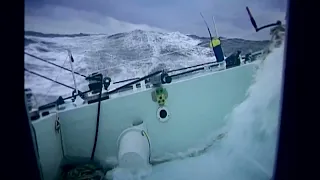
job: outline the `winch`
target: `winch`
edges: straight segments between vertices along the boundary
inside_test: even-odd
[[[97,73],[92,73],[92,74],[86,77],[86,79],[89,83],[89,88],[92,92],[92,94],[94,94],[99,93],[102,88],[103,85],[106,91],[110,85],[111,81],[111,78],[109,77],[104,77],[103,79],[103,75],[100,73],[95,72]]]
[[[89,83],[89,88],[92,92],[92,94],[94,94],[99,93],[102,88],[102,79],[103,77],[101,73],[92,73],[92,74],[86,77],[86,79]]]
[[[167,71],[163,70],[163,72],[159,74],[152,77],[150,77],[150,83],[154,85],[155,86],[160,86],[162,84],[171,83],[172,79],[168,74]]]

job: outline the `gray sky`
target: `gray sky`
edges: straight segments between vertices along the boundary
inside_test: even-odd
[[[253,15],[256,19],[258,26],[274,22],[277,20],[284,20],[286,8],[286,0],[25,0],[25,29],[49,33],[105,33],[110,34],[138,29],[164,31],[178,31],[185,34],[195,34],[201,36],[209,36],[200,14],[201,11],[212,29],[212,16],[215,17],[219,35],[229,37],[237,37],[249,39],[268,39],[268,29],[262,32],[256,33],[250,23],[245,7],[249,6]]]

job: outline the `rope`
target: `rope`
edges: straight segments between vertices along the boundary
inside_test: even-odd
[[[69,69],[65,68],[64,67],[53,63],[49,61],[33,55],[26,52],[24,52],[25,54],[30,56],[34,58],[42,61],[55,66],[70,72],[73,72]],[[81,74],[77,72],[74,72],[75,74],[85,77],[87,76]]]
[[[103,178],[105,173],[102,167],[100,167],[93,163],[87,163],[87,164],[75,166],[76,167],[72,168],[71,169],[64,172],[62,172],[61,179],[64,180],[95,180],[93,179],[99,180]]]
[[[49,89],[45,95],[44,99],[46,99],[54,84],[53,82],[50,87],[49,88]],[[61,68],[55,80],[56,82],[58,78],[61,74],[61,70],[62,70]],[[62,66],[66,65],[65,64],[68,59],[68,58],[67,56]]]
[[[65,157],[65,153],[64,148],[62,135],[61,126],[61,122],[60,124],[60,140],[62,153],[63,159]]]
[[[95,153],[97,142],[99,130],[100,113],[101,105],[101,100],[102,90],[102,86],[101,88],[99,94],[99,100],[98,104],[97,117],[96,124],[95,135],[94,144],[91,156],[91,160],[94,160]],[[100,80],[101,86],[102,84],[103,78],[101,74],[100,79]]]
[[[60,120],[58,112],[59,112],[58,109],[57,103],[56,106],[56,120],[59,124],[60,126],[58,132],[60,135],[60,141],[62,153],[63,159],[65,156],[63,143],[62,132],[61,128],[62,130]]]
[[[56,83],[66,87],[74,90],[74,88],[70,86],[59,82],[52,79],[51,79],[39,74],[29,70],[25,68],[24,69],[24,70],[30,73],[38,76],[48,80]]]

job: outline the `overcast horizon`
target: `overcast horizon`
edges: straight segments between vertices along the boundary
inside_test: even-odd
[[[286,13],[287,0],[185,0],[156,0],[152,1],[148,0],[70,0],[66,1],[58,0],[25,0],[25,30],[35,31],[45,33],[52,33],[67,34],[84,33],[97,34],[101,33],[110,35],[117,33],[131,31],[136,29],[157,31],[164,32],[180,32],[184,34],[192,34],[204,37],[208,37],[208,33],[205,25],[200,15],[200,11],[203,14],[213,34],[212,16],[214,15],[219,36],[231,38],[239,38],[259,40],[269,39],[269,31],[266,30],[256,33],[251,24],[245,8],[248,5],[259,26],[275,22],[279,20],[283,21]]]

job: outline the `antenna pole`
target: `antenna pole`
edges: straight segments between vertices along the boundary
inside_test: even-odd
[[[274,26],[278,26],[281,25],[281,21],[278,21],[275,23],[268,24],[261,27],[258,27],[256,22],[251,13],[250,9],[247,7],[246,8],[247,12],[249,16],[251,23],[253,26],[256,32],[257,32],[263,29]]]
[[[200,11],[200,14],[207,28],[209,34],[210,40],[210,44],[213,39],[208,25],[206,21],[205,20],[205,19],[202,14]],[[212,50],[214,54],[214,47],[212,47]]]
[[[222,50],[221,43],[218,37],[214,38],[213,39],[208,25],[203,16],[201,12],[200,13],[200,14],[208,30],[210,37],[210,47],[211,45],[215,58],[216,56],[216,61],[219,62],[225,61],[224,60],[224,55]],[[217,32],[216,30],[216,34],[217,36]]]
[[[217,29],[215,21],[214,16],[212,16],[213,25],[214,25],[215,34],[216,38],[219,38]]]

